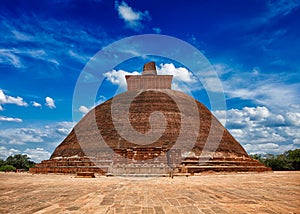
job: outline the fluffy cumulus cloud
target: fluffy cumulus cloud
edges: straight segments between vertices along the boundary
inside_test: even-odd
[[[15,154],[28,154],[34,161],[38,161],[46,159],[50,157],[50,152],[52,152],[59,143],[64,139],[74,126],[74,122],[58,122],[47,125],[43,127],[29,128],[8,128],[0,130],[0,158],[5,159],[7,156]]]
[[[142,29],[143,28],[142,21],[143,20],[149,20],[150,18],[149,12],[147,11],[143,12],[136,10],[129,6],[126,2],[122,1],[121,4],[117,1],[115,3],[115,7],[118,12],[119,17],[125,21],[127,27],[128,27],[136,31],[138,31]]]
[[[36,148],[32,149],[28,149],[24,150],[23,154],[27,154],[28,157],[32,160],[37,163],[41,162],[43,160],[49,159],[49,158],[51,154],[51,153],[47,151],[43,148]]]
[[[20,106],[28,106],[28,105],[23,99],[23,98],[18,96],[16,97],[6,95],[3,90],[0,89],[0,104],[14,104]]]
[[[257,107],[245,107],[241,109],[235,109],[214,111],[215,116],[224,124],[226,120],[226,126],[234,137],[240,142],[249,153],[272,153],[278,154],[290,149],[298,148],[299,147],[298,143],[300,139],[300,135],[298,131],[300,124],[294,121],[290,121],[290,116],[293,112],[287,112],[283,114],[275,113],[263,105]],[[297,115],[295,111],[292,115]]]
[[[35,101],[33,101],[32,104],[32,106],[36,107],[40,107],[43,106],[39,103]]]
[[[199,84],[197,84],[197,81],[191,72],[186,69],[187,68],[181,67],[177,67],[172,63],[168,63],[164,64],[160,64],[157,68],[157,73],[160,75],[173,75],[172,85],[172,89],[181,91],[186,92],[187,92],[200,89],[199,88]]]
[[[287,115],[286,119],[289,124],[297,126],[300,126],[300,112],[288,112]]]
[[[115,85],[119,85],[118,86],[124,89],[126,89],[127,85],[125,78],[125,75],[140,75],[140,73],[136,71],[132,72],[128,72],[123,70],[112,70],[112,71],[104,73],[103,75],[107,78],[108,81]]]
[[[56,108],[55,102],[53,98],[49,97],[46,97],[45,100],[46,101],[45,105],[51,109]]]
[[[0,146],[0,159],[5,159],[9,156],[17,154],[21,154],[19,153],[22,152],[16,149],[8,149],[4,146]]]
[[[298,92],[300,87],[299,83],[291,83],[282,81],[278,81],[278,76],[274,74],[265,74],[260,68],[255,67],[250,71],[241,72],[240,69],[234,68],[224,64],[219,64],[214,66],[222,81],[229,104],[231,99],[238,99],[239,103],[244,105],[248,103],[257,107],[241,107],[238,109],[230,109],[227,111],[217,111],[213,113],[224,123],[226,121],[225,114],[227,117],[227,127],[233,135],[245,148],[250,153],[273,153],[278,154],[290,149],[299,148],[299,144],[300,134],[298,134],[300,116],[299,97]]]
[[[89,112],[89,108],[86,108],[88,107],[81,105],[83,106],[80,106],[78,110],[82,113],[85,114]]]
[[[195,83],[196,81],[192,73],[185,68],[183,67],[178,67],[177,69],[173,63],[167,63],[165,64],[160,64],[159,68],[158,66],[157,69],[157,73],[161,75],[173,75],[173,81],[176,82]]]

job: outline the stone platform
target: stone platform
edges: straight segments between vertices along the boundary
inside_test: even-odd
[[[161,177],[151,178],[133,178],[96,176],[94,179],[86,178],[75,179],[75,175],[69,174],[64,175],[50,174],[8,173],[0,173],[0,199],[2,206],[0,206],[0,213],[91,213],[105,213],[110,214],[135,213],[144,214],[160,213],[185,214],[189,213],[202,214],[227,213],[234,214],[247,213],[288,214],[299,213],[300,207],[300,172],[267,172],[265,173],[242,173],[220,174],[207,174],[202,176],[180,177],[175,176],[174,179]]]
[[[168,151],[166,149],[158,148],[133,148],[129,149],[118,149],[113,152],[99,153],[93,157],[80,157],[76,156],[70,157],[56,157],[49,160],[45,160],[29,169],[31,173],[66,173],[89,172],[97,173],[103,175],[107,174],[117,176],[166,176],[171,173],[176,176],[178,174],[187,173],[191,175],[196,175],[199,173],[207,171],[220,172],[238,172],[257,171],[255,172],[271,171],[271,169],[265,166],[256,160],[252,159],[248,156],[242,156],[242,157],[231,155],[232,156],[214,157],[190,157],[182,158],[180,150],[172,149]],[[149,159],[142,159],[148,156],[152,157]]]

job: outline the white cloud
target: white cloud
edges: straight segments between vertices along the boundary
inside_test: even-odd
[[[102,28],[100,25],[95,27],[91,32],[87,26],[79,25],[65,21],[58,21],[54,19],[50,20],[49,19],[41,20],[36,17],[35,16],[36,22],[32,22],[33,16],[22,15],[17,19],[7,19],[3,16],[0,24],[3,35],[2,42],[9,44],[13,44],[19,41],[25,41],[28,43],[32,43],[34,47],[29,48],[26,46],[19,46],[15,48],[0,48],[0,64],[4,64],[12,66],[18,69],[24,68],[28,68],[27,71],[34,74],[35,77],[44,77],[50,73],[51,73],[50,77],[53,78],[61,77],[62,73],[58,66],[61,65],[60,59],[70,56],[69,50],[72,50],[76,54],[82,56],[82,58],[88,58],[89,54],[81,52],[83,47],[91,47],[91,45],[98,45],[102,46],[110,43],[112,40]],[[68,44],[60,39],[62,37],[70,41],[76,41],[80,46],[74,48],[72,42]],[[72,63],[64,64],[69,69],[75,69],[76,66]],[[77,29],[76,34],[75,35],[72,29]],[[47,70],[50,72],[42,72],[42,70]],[[77,60],[80,58],[73,57]]]
[[[160,75],[173,75],[172,85],[172,89],[182,91],[186,93],[190,93],[191,91],[200,90],[201,88],[198,81],[196,79],[190,71],[183,67],[177,67],[172,63],[168,63],[164,64],[160,64],[157,68],[157,73]]]
[[[47,97],[45,98],[46,104],[45,105],[49,107],[51,109],[56,108],[56,106],[54,101],[51,97]]]
[[[106,101],[107,99],[105,96],[101,95],[100,94],[98,101],[97,99],[96,105],[98,105]]]
[[[3,90],[0,89],[0,104],[14,104],[20,106],[28,106],[28,105],[23,99],[23,98],[18,96],[16,97],[9,96],[5,94]]]
[[[13,122],[22,122],[22,119],[18,118],[7,117],[1,116],[0,117],[0,121]]]
[[[89,57],[84,55],[79,54],[71,50],[69,50],[68,53],[70,56],[83,63],[86,63],[88,61]]]
[[[24,153],[30,155],[37,160],[40,156],[40,159],[48,159],[50,154],[48,151],[44,150],[46,148],[50,151],[54,151],[55,147],[63,140],[75,125],[73,122],[61,122],[49,124],[43,127],[31,128],[4,128],[0,130],[0,157],[5,158],[10,155],[23,152]],[[36,149],[29,149],[29,145],[36,147]],[[17,151],[14,154],[13,151]]]
[[[19,145],[24,145],[28,143],[39,143],[56,142],[56,144],[61,143],[58,141],[61,141],[63,137],[67,137],[66,136],[74,126],[74,122],[60,122],[58,123],[54,123],[44,127],[45,128],[13,128],[1,129],[0,132],[0,144]]]
[[[222,85],[222,83],[221,83],[219,78],[215,77],[204,77],[203,80],[202,79],[204,86],[205,84],[205,89],[208,91],[215,92],[219,92],[224,93],[223,87],[221,87]]]
[[[30,41],[32,38],[33,37],[25,33],[20,32],[16,30],[13,30],[11,31],[16,39],[20,41]]]
[[[300,136],[299,127],[291,126],[286,126],[284,127],[280,127],[279,126],[278,131],[281,133],[285,136],[288,136],[295,140],[298,139],[300,139]]]
[[[6,147],[2,146],[0,146],[0,159],[4,159],[4,160],[9,156],[17,154],[21,153],[20,152],[20,151],[16,149],[7,149]]]
[[[147,11],[143,12],[135,10],[126,3],[127,2],[122,1],[122,2],[120,5],[117,0],[115,3],[115,6],[118,12],[120,18],[124,20],[127,26],[128,27],[136,31],[138,31],[143,28],[143,26],[141,22],[143,20],[149,20],[150,18],[149,12]]]
[[[117,85],[122,88],[125,89],[126,89],[127,84],[126,82],[125,75],[140,75],[140,73],[136,71],[132,72],[132,73],[122,70],[112,70],[112,71],[104,73],[103,75],[107,78],[107,80],[111,82],[112,84]]]
[[[69,128],[61,127],[59,128],[57,128],[57,132],[61,134],[66,135],[70,133],[70,129]]]
[[[25,155],[25,154],[33,161],[37,163],[41,162],[43,160],[49,159],[51,153],[42,148],[28,149],[30,148],[25,149],[23,152],[17,149],[12,148],[10,149],[7,148],[3,146],[0,146],[0,159],[4,159],[5,160],[8,156],[12,156],[17,154],[21,154]]]
[[[157,73],[160,75],[173,75],[172,87],[174,90],[178,90],[186,92],[199,89],[199,85],[192,73],[185,68],[184,67],[180,67],[176,68],[173,63],[167,64],[169,63],[165,64],[160,64],[157,68]],[[112,71],[104,73],[104,75],[107,79],[110,82],[115,85],[117,85],[123,89],[126,89],[127,84],[126,82],[125,75],[141,75],[140,73],[136,71],[132,72],[131,73],[123,70],[112,70]]]
[[[23,145],[27,143],[39,143],[43,142],[43,141],[42,137],[46,137],[45,136],[42,130],[38,129],[30,128],[8,128],[10,129],[6,129],[0,130],[0,144],[22,145]]]
[[[280,107],[281,109],[281,104],[284,103],[294,104],[298,97],[297,88],[299,86],[293,85],[286,85],[282,83],[277,83],[257,82],[257,84],[249,85],[248,88],[233,88],[226,90],[226,91],[230,97],[238,97],[242,99],[248,99],[256,101],[258,103],[265,105],[271,105],[275,107]],[[240,84],[248,85],[247,84],[247,80]],[[222,85],[226,85],[226,82],[225,84]]]
[[[86,113],[87,113],[96,106],[101,104],[106,101],[106,97],[102,95],[101,94],[95,104],[91,107],[87,107],[83,105],[81,105],[78,109],[79,112],[83,113],[84,116]]]
[[[288,150],[292,150],[298,148],[291,144],[287,145],[281,145],[274,143],[267,143],[265,144],[256,144],[258,145],[248,144],[244,145],[244,147],[250,155],[251,154],[281,154],[286,151]]]
[[[59,63],[56,59],[49,57],[47,53],[43,50],[42,49],[38,49],[34,50],[26,48],[22,48],[16,49],[18,48],[15,48],[11,49],[0,49],[0,63],[8,64],[12,65],[17,68],[21,68],[25,67],[21,62],[22,57],[24,57],[24,56],[28,58],[29,57],[34,59],[38,59],[47,62],[49,62],[57,66],[59,65]],[[27,61],[23,58],[24,62]]]
[[[253,68],[252,73],[255,75],[259,75],[260,73],[260,68],[256,66],[256,67]]]
[[[89,108],[86,108],[88,107],[81,105],[83,106],[80,106],[78,110],[82,113],[86,114],[87,113],[89,112]]]
[[[178,67],[177,69],[173,63],[167,63],[165,64],[160,64],[160,65],[157,69],[157,73],[161,75],[173,75],[173,79],[174,83],[184,82],[187,83],[195,83],[196,81],[192,73],[185,68],[183,67]]]
[[[300,144],[300,138],[298,139],[294,139],[293,142],[295,144]]]
[[[299,97],[298,92],[300,88],[300,84],[298,83],[290,84],[278,81],[278,75],[272,74],[265,75],[260,71],[256,73],[257,67],[250,71],[241,71],[237,69],[232,68],[225,64],[217,64],[213,66],[221,78],[222,84],[224,88],[225,94],[230,98],[237,98],[245,100],[251,100],[259,105],[263,105],[269,107],[276,108],[279,110],[283,109],[282,103],[288,104],[284,106],[299,104],[298,97]]]
[[[245,107],[240,110],[236,109],[231,109],[226,111],[224,110],[218,110],[213,112],[214,114],[223,124],[224,125],[225,123],[224,118],[225,120],[227,116],[227,122],[226,126],[233,129],[243,127],[249,127],[253,126],[258,127],[258,125],[264,125],[272,127],[275,126],[281,126],[285,125],[286,120],[284,115],[272,113],[267,107],[263,106],[258,106],[256,107]]]
[[[220,63],[212,65],[213,69],[214,70],[210,70],[208,74],[209,75],[214,74],[212,73],[217,72],[218,75],[221,76],[225,74],[231,73],[234,70],[227,65],[222,63]]]
[[[285,16],[300,7],[300,2],[296,0],[279,0],[275,1],[269,1],[267,5],[269,10],[268,13],[267,17],[265,17],[265,19],[270,18],[268,19],[273,18],[279,16]]]
[[[215,111],[214,114],[223,124],[226,117],[227,121],[226,126],[234,137],[244,146],[248,153],[275,153],[277,154],[282,153],[288,149],[296,148],[300,140],[300,133],[296,117],[293,123],[287,120],[291,113],[281,114],[276,114],[263,105],[262,107],[245,107],[239,110],[237,109],[231,109],[227,111]],[[293,115],[296,115],[296,110],[294,109]]]
[[[42,160],[46,160],[50,158],[51,154],[51,153],[42,148],[29,149],[29,148],[25,150],[24,150],[23,154],[27,154],[30,159],[35,162],[38,163],[42,161]]]
[[[32,104],[32,106],[37,107],[41,107],[41,104],[35,101],[33,101]]]
[[[296,126],[300,126],[300,112],[287,112],[286,117],[287,121],[291,124]]]
[[[23,66],[19,58],[13,51],[6,49],[0,49],[0,63],[13,65],[14,67],[18,68],[22,68]]]
[[[3,111],[3,108],[0,104],[0,111]]]
[[[260,120],[265,118],[269,117],[271,113],[270,113],[269,109],[264,106],[260,107],[260,106],[256,107],[244,107],[243,110],[249,115],[250,119]]]

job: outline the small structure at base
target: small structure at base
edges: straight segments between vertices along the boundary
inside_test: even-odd
[[[93,172],[77,172],[76,178],[95,178],[95,176]]]

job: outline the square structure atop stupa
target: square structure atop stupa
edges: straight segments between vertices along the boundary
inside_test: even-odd
[[[128,91],[132,90],[151,89],[171,89],[171,86],[173,75],[157,75],[156,66],[154,62],[150,62],[144,65],[142,75],[127,75],[125,76],[127,84],[127,89]]]

